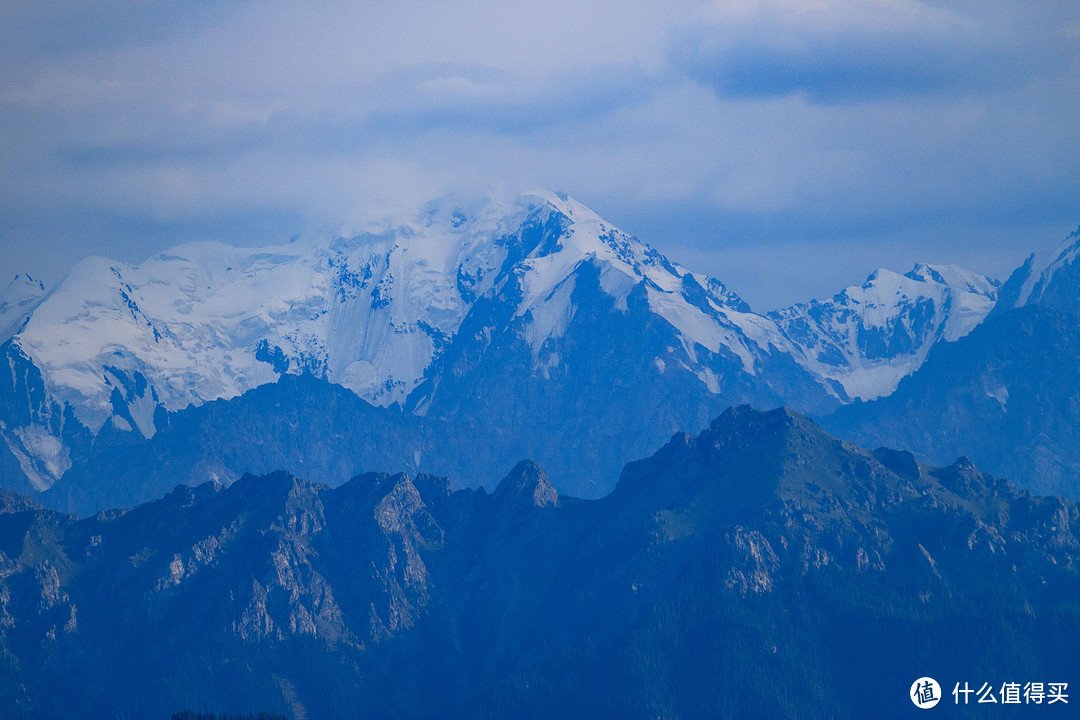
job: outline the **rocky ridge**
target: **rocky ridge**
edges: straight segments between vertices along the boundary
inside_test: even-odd
[[[947,682],[989,667],[1004,677],[1067,682],[1080,672],[1073,646],[1080,621],[1072,599],[1080,586],[1080,514],[1074,502],[1017,491],[961,459],[944,468],[921,465],[907,452],[882,449],[869,452],[830,436],[803,416],[783,409],[763,413],[744,407],[725,412],[699,435],[678,434],[658,454],[627,466],[613,494],[588,502],[560,495],[535,463],[520,462],[494,490],[452,490],[447,480],[424,474],[365,474],[335,488],[280,473],[178,489],[153,503],[76,520],[6,491],[0,495],[0,692],[13,717],[165,716],[183,706],[238,713],[257,707],[294,717],[375,716],[416,717],[600,717],[856,717],[914,708],[905,696],[911,679],[926,673]]]

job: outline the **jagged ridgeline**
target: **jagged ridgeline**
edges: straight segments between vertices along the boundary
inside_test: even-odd
[[[1080,230],[1053,251],[1033,255],[1001,288],[1001,298],[988,318],[964,338],[937,346],[917,372],[902,381],[893,394],[873,401],[845,406],[823,421],[830,431],[867,445],[884,444],[907,448],[929,462],[946,462],[960,454],[969,455],[978,465],[1040,493],[1057,493],[1080,499],[1080,263]]]
[[[1035,497],[981,472],[964,459],[942,468],[920,465],[909,453],[883,449],[870,452],[836,439],[802,416],[786,410],[758,412],[745,407],[724,413],[699,435],[678,434],[652,457],[627,465],[614,492],[598,500],[580,500],[558,494],[539,465],[522,461],[493,490],[452,490],[446,479],[426,474],[365,474],[334,488],[283,472],[177,489],[155,502],[79,520],[7,491],[0,497],[0,706],[10,718],[165,718],[185,707],[235,715],[260,710],[297,718],[616,718],[849,718],[919,716],[907,693],[914,679],[931,675],[947,689],[955,682],[1080,682],[1080,518],[1076,504],[1058,497]],[[987,717],[983,705],[938,708],[956,717]],[[1039,717],[1068,717],[1073,704],[1038,707]]]
[[[674,431],[697,431],[730,405],[786,406],[821,416],[854,399],[883,396],[924,362],[934,344],[963,337],[991,311],[998,284],[958,268],[920,265],[904,276],[879,269],[860,287],[851,287],[830,299],[759,315],[718,280],[685,269],[565,195],[552,194],[501,201],[433,202],[413,223],[351,238],[304,238],[282,245],[247,250],[208,242],[181,246],[134,265],[90,257],[52,291],[20,277],[0,300],[0,482],[79,515],[154,499],[178,482],[234,481],[245,473],[283,469],[331,485],[368,469],[448,474],[456,484],[492,487],[517,460],[530,456],[547,468],[557,489],[587,498],[609,493],[624,463],[656,451]]]

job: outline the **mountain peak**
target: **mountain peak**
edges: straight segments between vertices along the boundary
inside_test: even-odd
[[[1054,247],[1041,250],[1031,254],[1022,266],[1013,272],[1001,289],[999,302],[993,310],[1001,312],[1031,304],[1035,304],[1072,313],[1080,313],[1080,263],[1075,262],[1080,255],[1080,227]]]
[[[498,485],[492,496],[500,506],[508,504],[542,507],[552,507],[558,503],[558,493],[551,484],[546,473],[541,467],[531,460],[521,460]]]
[[[983,276],[955,265],[948,264],[944,265],[917,263],[904,277],[923,282],[934,283],[967,292],[994,298],[1001,283],[997,280]]]
[[[827,300],[795,305],[769,314],[792,345],[795,357],[814,374],[836,381],[850,398],[868,400],[891,393],[900,381],[923,363],[931,347],[941,340],[955,340],[971,331],[989,312],[996,298],[997,282],[956,266],[920,264],[902,275],[883,267],[873,272],[862,285],[849,287]]]

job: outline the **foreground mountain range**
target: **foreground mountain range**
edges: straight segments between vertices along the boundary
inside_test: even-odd
[[[332,489],[282,473],[182,488],[146,505],[78,520],[6,491],[0,499],[0,703],[11,718],[166,718],[182,708],[224,712],[273,711],[292,717],[434,717],[817,718],[901,717],[921,713],[907,697],[913,680],[928,675],[942,683],[950,717],[987,717],[985,705],[951,706],[953,683],[1079,683],[1080,512],[1072,501],[1020,492],[962,459],[944,468],[919,465],[909,453],[883,449],[869,452],[833,438],[803,416],[783,409],[762,413],[744,407],[726,412],[699,435],[676,434],[654,457],[627,465],[614,493],[592,502],[560,496],[538,465],[522,461],[493,490],[452,490],[447,480],[429,475],[365,474]],[[1038,717],[1068,716],[1073,703],[1039,706]]]
[[[246,472],[285,469],[328,484],[366,469],[436,472],[490,488],[522,456],[544,464],[559,490],[591,498],[609,493],[625,461],[655,451],[673,431],[700,428],[730,405],[789,406],[820,418],[855,401],[885,397],[929,359],[938,345],[966,337],[995,307],[998,283],[954,267],[919,265],[904,276],[883,269],[831,299],[760,315],[717,280],[687,271],[563,194],[474,203],[433,202],[415,223],[349,239],[299,239],[282,246],[246,250],[211,243],[181,246],[136,266],[95,258],[85,260],[52,292],[24,277],[14,281],[0,301],[0,369],[0,475],[3,485],[80,514],[152,499],[176,480],[232,482]],[[340,411],[315,424],[283,420],[310,414],[318,397]],[[269,398],[281,412],[266,414],[256,435],[245,418]],[[334,389],[288,381],[295,375],[308,375]]]

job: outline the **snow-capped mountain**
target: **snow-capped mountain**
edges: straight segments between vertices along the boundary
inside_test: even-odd
[[[1080,307],[1080,263],[1075,262],[1080,255],[1080,227],[1061,242],[1057,247],[1041,250],[1030,255],[1022,266],[1013,272],[1001,289],[999,302],[994,312],[998,313],[1027,305],[1037,304],[1075,313]]]
[[[564,194],[539,194],[503,201],[492,198],[463,203],[446,198],[430,203],[415,221],[350,238],[303,238],[271,247],[240,248],[208,242],[179,246],[136,265],[95,258],[84,259],[53,291],[20,279],[0,299],[0,320],[9,375],[0,392],[0,434],[28,481],[38,489],[48,488],[104,433],[150,438],[166,412],[238,395],[287,373],[308,372],[345,387],[377,406],[401,405],[411,413],[498,429],[530,438],[524,448],[554,471],[586,476],[599,472],[564,447],[568,441],[605,443],[603,466],[615,472],[627,459],[651,452],[676,429],[698,429],[731,403],[786,404],[808,412],[825,412],[854,397],[880,396],[921,363],[933,341],[961,336],[983,316],[993,299],[994,283],[956,268],[919,266],[905,277],[879,270],[863,288],[850,288],[826,303],[815,303],[761,316],[718,281],[682,268]]]
[[[841,407],[824,421],[830,430],[853,442],[904,449],[931,463],[964,455],[991,471],[1037,493],[1050,493],[1080,498],[1080,328],[1080,230],[1055,247],[1034,254],[1002,285],[996,307],[976,329],[956,341],[939,347],[918,370],[905,379],[892,394],[873,401]]]
[[[476,428],[494,428],[515,439],[519,457],[530,457],[548,467],[560,491],[594,497],[610,490],[624,461],[655,450],[678,429],[703,427],[711,417],[735,402],[771,407],[785,403],[817,411],[832,409],[839,402],[830,389],[793,361],[774,323],[758,315],[719,282],[670,262],[654,249],[619,230],[580,203],[556,195],[537,208],[515,236],[507,239],[515,257],[486,296],[477,299],[446,349],[433,363],[405,403],[408,411],[442,421],[452,421]]]
[[[499,333],[508,333],[502,343],[520,342],[528,348],[531,362],[520,370],[549,379],[567,354],[563,341],[569,329],[580,322],[578,297],[590,281],[616,314],[627,315],[635,298],[644,304],[649,314],[663,319],[672,330],[680,352],[680,365],[696,374],[705,390],[718,392],[718,380],[698,353],[724,353],[737,360],[742,372],[757,374],[759,357],[768,344],[756,342],[766,338],[769,332],[750,311],[749,306],[717,280],[691,272],[670,261],[648,245],[618,229],[585,206],[563,195],[550,196],[530,215],[515,234],[499,240],[511,253],[490,294],[475,303],[468,328],[475,334],[455,337],[456,352],[477,355],[489,350]],[[419,392],[410,403],[416,413],[426,413],[431,393]],[[648,357],[662,373],[666,369],[663,357]],[[438,373],[428,372],[438,385]]]
[[[172,410],[218,398],[235,396],[284,372],[310,371],[348,387],[377,405],[402,400],[464,316],[470,295],[486,290],[505,253],[495,241],[513,214],[471,220],[457,216],[388,233],[333,241],[299,240],[283,245],[252,249],[205,242],[180,246],[136,266],[99,258],[84,259],[38,308],[15,341],[42,372],[51,398],[72,404],[78,418],[95,430],[113,415],[112,391],[139,376],[138,402],[152,397],[138,425],[145,436],[150,434],[153,404]]]
[[[682,281],[702,283],[712,307],[746,305],[715,281],[678,270],[652,249],[616,230],[577,202],[552,198],[527,197],[511,207],[487,206],[474,218],[459,208],[430,207],[423,222],[386,233],[324,242],[315,239],[250,250],[213,243],[185,244],[134,266],[102,258],[85,259],[27,320],[35,296],[0,301],[0,320],[14,327],[26,321],[15,342],[42,372],[51,398],[71,404],[80,420],[95,430],[113,415],[112,392],[141,374],[151,395],[137,389],[136,398],[151,397],[166,410],[237,395],[284,372],[309,371],[343,385],[378,406],[402,401],[456,330],[474,300],[511,275],[522,289],[515,315],[529,314],[528,333],[535,348],[558,333],[567,320],[567,280],[575,265],[591,257],[603,262],[602,287],[622,304],[633,284],[648,277],[650,300],[693,340],[716,346],[723,339],[685,304],[668,300]],[[151,434],[152,405],[139,415],[143,435]]]
[[[922,365],[931,347],[941,340],[954,341],[968,333],[983,320],[994,306],[999,283],[958,267],[918,264],[904,276],[885,269],[876,270],[861,286],[848,287],[828,301],[813,301],[768,314],[780,328],[800,363],[816,375],[839,382],[849,398],[867,400],[890,394],[901,380]]]

